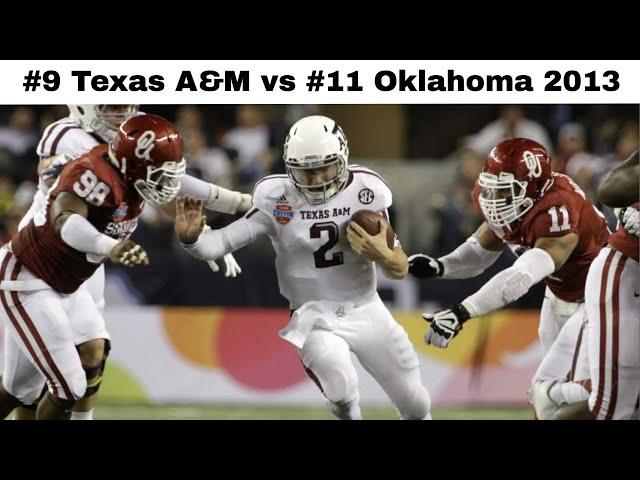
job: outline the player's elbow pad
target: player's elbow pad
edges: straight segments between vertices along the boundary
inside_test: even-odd
[[[507,277],[504,285],[502,289],[503,298],[508,303],[512,302],[518,299],[528,292],[531,287],[555,271],[555,263],[549,253],[542,249],[538,248],[534,248],[529,250],[519,257],[510,268],[510,273]]]
[[[64,222],[60,230],[60,236],[63,242],[78,251],[86,253],[96,254],[102,256],[107,256],[119,241],[99,232],[89,221],[82,216],[74,213],[69,216]]]

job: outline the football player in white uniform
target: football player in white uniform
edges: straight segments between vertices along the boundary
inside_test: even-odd
[[[242,218],[222,229],[203,231],[205,225],[201,202],[188,198],[179,198],[177,203],[176,232],[183,245],[193,256],[204,260],[215,259],[243,247],[264,234],[270,238],[276,254],[276,267],[281,294],[290,302],[292,314],[289,323],[279,335],[296,346],[306,370],[325,395],[331,412],[340,419],[360,419],[358,380],[350,355],[352,351],[367,371],[376,379],[388,395],[403,419],[430,419],[430,395],[421,382],[418,357],[405,331],[393,318],[377,294],[375,262],[391,278],[403,278],[408,270],[407,257],[397,242],[393,250],[387,246],[385,223],[377,236],[370,236],[356,224],[349,222],[351,215],[362,208],[385,214],[392,202],[392,193],[381,177],[369,169],[348,165],[347,139],[335,121],[323,116],[309,116],[300,120],[291,127],[284,146],[284,158],[288,175],[271,175],[257,182],[253,195],[253,208]]]
[[[66,163],[97,146],[113,140],[121,124],[129,118],[140,113],[137,105],[68,105],[70,115],[53,123],[46,128],[37,147],[39,183],[32,205],[18,226],[21,230],[47,202],[49,189]],[[78,348],[88,381],[87,391],[84,398],[75,404],[71,419],[88,420],[93,419],[93,410],[110,346],[109,336],[106,330],[102,316],[87,316],[83,325],[76,325],[77,336],[74,340]],[[33,419],[38,398],[44,390],[45,379],[31,363],[10,336],[6,335],[4,339],[4,359],[2,379],[3,389],[22,404],[15,411],[15,419]],[[182,178],[181,193],[195,196],[204,200],[207,209],[231,214],[247,211],[251,205],[251,196],[232,191],[186,175]],[[83,285],[89,292],[100,312],[104,311],[104,266],[101,266]],[[224,258],[228,276],[236,276],[241,270],[231,255]],[[219,270],[215,262],[209,262],[213,271]]]

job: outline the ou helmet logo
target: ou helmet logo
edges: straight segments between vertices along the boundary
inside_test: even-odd
[[[525,151],[523,154],[523,160],[525,164],[529,171],[528,173],[529,177],[538,178],[542,173],[542,168],[539,157],[543,155],[536,155],[530,151]]]
[[[150,155],[151,151],[155,146],[154,142],[156,138],[156,134],[151,130],[147,130],[138,138],[136,147],[134,152],[137,158],[146,160],[150,160]]]

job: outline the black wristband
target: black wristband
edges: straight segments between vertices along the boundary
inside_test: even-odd
[[[461,324],[462,324],[471,318],[470,314],[466,308],[460,303],[452,307],[452,312],[455,313]]]
[[[617,220],[619,220],[620,223],[623,223],[623,218],[626,211],[626,207],[623,208],[622,207],[618,213]]]

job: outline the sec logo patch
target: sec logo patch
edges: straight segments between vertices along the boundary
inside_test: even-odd
[[[358,195],[360,203],[367,205],[373,202],[374,198],[374,192],[367,188],[363,188],[359,193]]]

